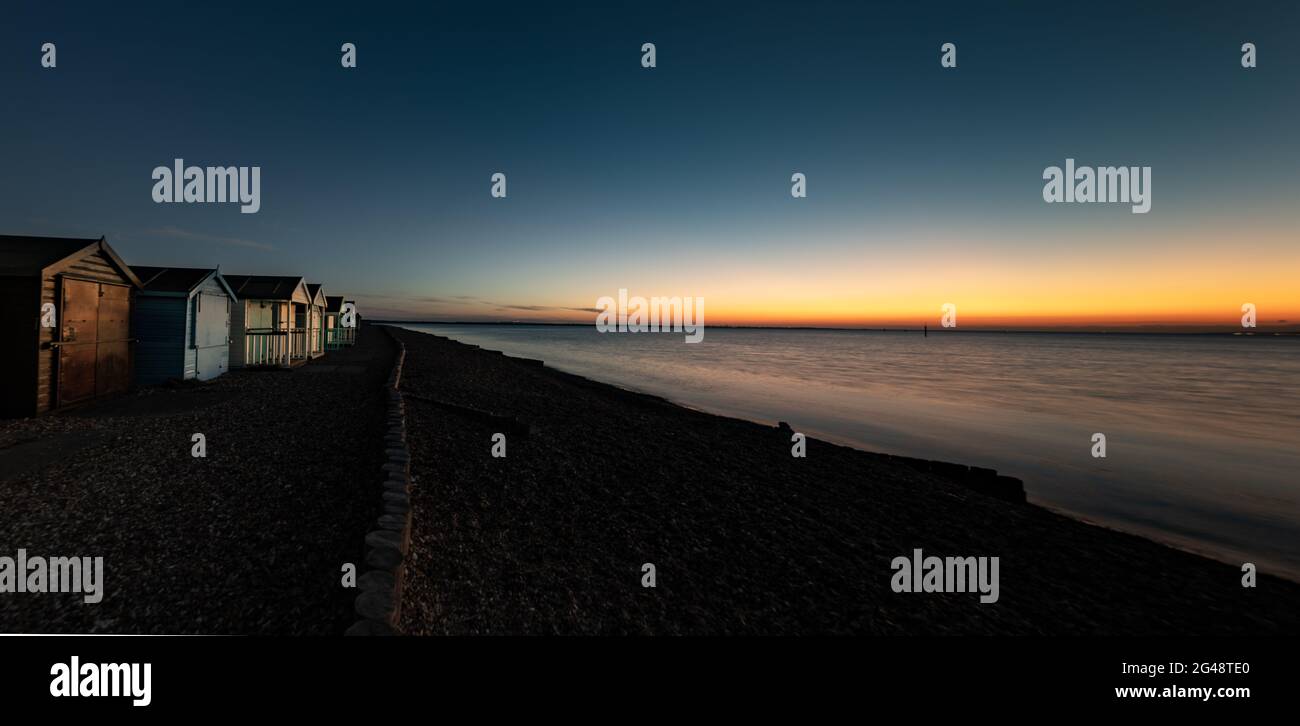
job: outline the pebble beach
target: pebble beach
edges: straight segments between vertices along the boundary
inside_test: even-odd
[[[1239,568],[972,489],[939,466],[928,472],[893,458],[809,439],[806,458],[792,458],[788,431],[700,412],[430,334],[397,329],[407,351],[403,377],[412,463],[412,543],[402,610],[403,629],[414,634],[553,634],[1174,635],[1197,634],[1271,635],[1300,633],[1300,585],[1263,574],[1256,589],[1242,588]],[[932,555],[998,556],[1002,565],[1000,599],[984,605],[974,593],[896,593],[891,588],[891,561],[918,548]],[[493,458],[491,436],[511,423],[506,457]],[[655,564],[656,587],[642,587],[642,567]]]
[[[0,599],[0,632],[45,632],[339,635],[356,621],[356,591],[340,585],[341,564],[363,562],[366,536],[383,507],[385,387],[399,340],[406,350],[401,384],[410,457],[410,544],[404,561],[398,632],[417,635],[476,634],[1293,635],[1300,631],[1300,585],[1261,572],[1257,588],[1242,588],[1237,567],[1048,512],[958,465],[902,459],[808,439],[806,458],[791,457],[790,429],[716,416],[434,335],[366,324],[356,346],[289,371],[236,371],[208,383],[145,387],[123,397],[45,417],[0,423],[0,555],[103,556],[106,570],[103,602],[90,605],[73,593],[8,595]],[[927,555],[998,557],[1001,588],[996,602],[983,602],[977,593],[894,592],[890,563],[921,548]],[[192,457],[192,434],[206,435],[206,457]],[[504,436],[505,456],[492,455],[497,433]],[[643,586],[647,563],[655,569],[654,587]]]
[[[86,604],[78,594],[31,593],[0,596],[0,632],[340,635],[353,620],[354,593],[340,587],[342,562],[360,563],[367,528],[378,513],[382,448],[383,385],[394,351],[388,336],[368,329],[355,346],[287,371],[233,371],[210,382],[141,387],[132,394],[44,417],[0,421],[0,555],[79,556],[104,557],[104,598],[100,604]],[[192,457],[195,432],[205,435],[206,457]]]

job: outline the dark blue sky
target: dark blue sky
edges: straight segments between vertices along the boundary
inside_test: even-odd
[[[475,9],[368,2],[291,8],[229,3],[200,8],[174,2],[137,4],[26,3],[0,23],[0,85],[4,90],[0,233],[106,236],[132,264],[221,265],[226,272],[304,274],[387,313],[459,318],[562,317],[623,285],[654,294],[709,294],[739,319],[761,307],[763,294],[791,300],[814,279],[838,291],[849,263],[915,269],[939,259],[1015,267],[1017,260],[1058,259],[1084,244],[1157,258],[1187,230],[1228,230],[1224,243],[1288,266],[1297,259],[1279,238],[1297,238],[1300,16],[1297,3],[890,3],[882,8],[866,3],[492,3]],[[1070,155],[1084,163],[1151,165],[1157,178],[1153,214],[1134,216],[1125,207],[1043,205],[1041,171]],[[154,205],[150,171],[178,157],[199,165],[260,165],[263,208],[245,216],[233,205]],[[808,174],[810,198],[790,203],[791,172]],[[1259,68],[1241,70],[1239,46],[1249,40],[1259,47]],[[489,175],[508,173],[509,199],[489,198]],[[41,69],[39,47],[48,40],[58,45],[58,69]],[[939,68],[939,45],[957,43],[958,69]],[[359,68],[341,69],[339,45],[357,43]],[[640,45],[657,43],[658,68],[640,68]]]

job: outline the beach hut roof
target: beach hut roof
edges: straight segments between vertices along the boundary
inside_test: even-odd
[[[131,266],[132,271],[138,276],[145,292],[182,294],[187,295],[215,275],[219,284],[234,298],[233,292],[219,274],[219,268],[189,268],[167,267]]]
[[[341,296],[326,296],[326,312],[341,312],[341,307],[344,302],[344,298]]]
[[[236,297],[241,300],[277,300],[292,301],[295,290],[304,283],[302,277],[286,276],[222,275]]]
[[[95,248],[104,255],[115,268],[135,286],[141,285],[139,279],[112,249],[103,238],[62,238],[0,235],[0,276],[33,276],[57,272],[65,264],[71,264]]]
[[[326,303],[325,297],[322,291],[323,285],[318,283],[308,283],[307,286],[308,295],[315,304],[318,300],[322,305]]]

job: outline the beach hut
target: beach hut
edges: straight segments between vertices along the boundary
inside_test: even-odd
[[[323,292],[323,284],[308,283],[307,288],[311,301],[308,308],[307,326],[308,332],[308,356],[314,358],[324,355],[325,351],[324,326],[324,316],[327,303],[327,299]]]
[[[31,416],[129,390],[132,380],[131,308],[140,281],[104,239],[77,239],[17,236],[0,236],[0,307],[16,319],[0,361],[0,411],[7,416]]]
[[[229,367],[230,313],[234,295],[217,269],[131,266],[143,288],[137,295],[132,316],[135,339],[135,375],[137,384],[150,384],[173,380],[208,380],[223,374]]]
[[[308,361],[307,325],[311,297],[302,277],[288,276],[222,275],[235,297],[231,314],[230,368],[252,367],[289,368]]]
[[[355,343],[357,329],[354,312],[352,325],[345,327],[342,312],[345,305],[351,305],[355,312],[355,303],[340,296],[327,296],[324,321],[325,343],[326,350],[337,350]]]
[[[343,326],[343,333],[342,337],[344,345],[351,346],[355,344],[357,335],[359,331],[361,322],[361,317],[356,307],[355,301],[350,299],[344,298],[342,305],[342,310],[351,310],[351,318],[350,325]],[[341,314],[340,320],[345,323],[347,322]]]

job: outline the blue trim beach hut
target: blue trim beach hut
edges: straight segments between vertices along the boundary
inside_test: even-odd
[[[230,316],[235,296],[217,269],[132,266],[132,270],[141,281],[142,287],[133,310],[133,326],[137,340],[135,374],[137,383],[146,385],[173,380],[209,380],[225,373],[229,368]]]

